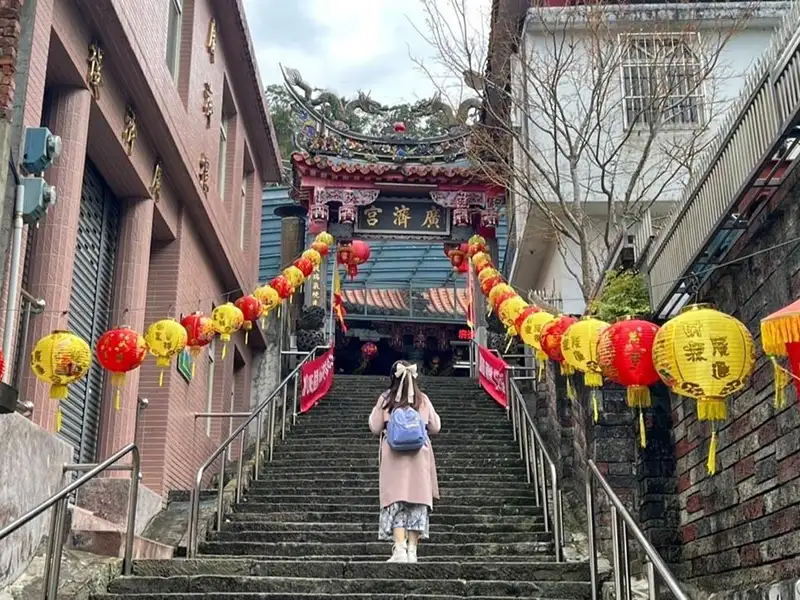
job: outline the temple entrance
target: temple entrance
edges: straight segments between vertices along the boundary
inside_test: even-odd
[[[347,333],[341,333],[337,336],[335,369],[338,374],[388,375],[393,363],[399,359],[415,363],[423,376],[467,376],[469,371],[468,358],[468,342],[465,338],[468,330],[444,323],[417,324],[407,323],[391,323],[383,321],[349,320]]]

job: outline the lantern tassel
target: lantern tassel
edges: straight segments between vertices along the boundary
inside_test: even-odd
[[[227,353],[227,343],[226,341],[223,345],[223,346],[221,354],[221,360],[225,360]]]
[[[774,397],[774,407],[777,409],[782,409],[785,405],[786,400],[785,389],[790,382],[790,378],[778,362],[776,357],[773,355],[769,357],[773,365],[775,396]]]
[[[192,379],[194,379],[196,372],[196,361],[194,360],[192,360],[191,373]]]
[[[540,382],[543,380],[545,366],[544,361],[540,360],[538,360],[538,366],[537,381]]]
[[[566,378],[566,386],[567,398],[573,402],[576,398],[575,391],[572,382],[571,376],[567,375]]]
[[[63,415],[60,406],[57,408],[56,417],[56,432],[60,432],[62,428],[63,420]]]
[[[602,387],[603,383],[602,375],[599,373],[589,371],[585,373],[584,378],[585,384],[589,387],[594,388],[598,388]]]
[[[714,475],[716,472],[716,463],[717,441],[717,433],[714,427],[712,425],[712,433],[711,440],[709,446],[708,458],[707,463],[707,470],[709,475]]]
[[[652,402],[649,388],[645,386],[629,386],[627,389],[627,405],[632,408],[651,408]]]
[[[514,340],[514,338],[509,335],[508,338],[508,342],[505,349],[504,354],[507,354]]]
[[[164,373],[164,371],[162,370],[160,371],[159,380],[159,387],[163,387]]]
[[[245,345],[248,345],[249,337],[249,330],[246,330],[245,333]]]
[[[597,389],[592,389],[591,394],[592,400],[593,420],[596,424],[599,420],[599,404],[598,393]]]
[[[640,407],[639,414],[639,430],[640,444],[641,448],[646,448],[647,441],[646,440],[646,429],[645,424],[644,413]]]
[[[120,388],[117,388],[115,394],[115,409],[118,413],[119,412],[121,408],[121,392]]]

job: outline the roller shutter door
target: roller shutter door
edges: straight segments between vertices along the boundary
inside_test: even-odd
[[[84,175],[68,320],[69,329],[91,344],[93,352],[99,338],[110,326],[114,279],[114,271],[120,224],[119,203],[98,171],[87,159]],[[75,449],[75,460],[82,463],[93,462],[95,458],[99,433],[101,403],[104,381],[104,371],[94,359],[87,377],[70,386],[68,399],[62,403],[63,419],[61,434]]]

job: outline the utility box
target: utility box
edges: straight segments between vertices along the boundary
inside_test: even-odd
[[[53,161],[60,155],[62,148],[62,141],[60,136],[54,135],[47,127],[39,127],[35,128],[26,128],[25,135],[22,165],[26,172],[30,174],[39,174],[43,172],[52,165]]]
[[[26,225],[38,222],[45,214],[50,206],[56,203],[56,191],[54,187],[49,185],[42,177],[25,177],[20,182],[24,189],[23,214],[23,221]]]

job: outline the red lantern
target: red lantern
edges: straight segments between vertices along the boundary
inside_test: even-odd
[[[646,445],[643,409],[651,406],[649,386],[658,382],[660,378],[653,364],[652,353],[654,341],[659,328],[653,323],[636,319],[627,319],[613,324],[602,331],[597,343],[597,360],[604,376],[619,384],[627,387],[627,406],[639,409],[640,440],[642,447]]]
[[[319,253],[323,257],[327,256],[329,252],[329,247],[327,243],[316,241],[311,244],[311,248]]]
[[[253,325],[262,314],[263,310],[263,305],[259,299],[251,295],[247,295],[240,298],[235,301],[235,306],[241,310],[244,317],[244,321],[242,327],[245,332],[245,344],[248,344],[249,338],[249,331],[253,329]]]
[[[349,244],[340,244],[337,249],[337,260],[338,264],[343,265],[350,265],[351,259],[353,252],[353,247]]]
[[[378,349],[376,345],[372,342],[368,342],[362,346],[361,351],[362,355],[366,360],[370,360],[375,357],[378,353]]]
[[[480,252],[486,252],[487,248],[487,244],[485,239],[479,235],[474,235],[469,239],[468,246],[468,252],[470,257],[471,257]]]
[[[349,265],[348,266],[348,274],[351,279],[355,279],[355,278],[358,274],[358,266],[355,264],[351,264]]]
[[[553,361],[561,364],[561,370],[562,374],[567,375],[572,374],[572,368],[564,362],[564,358],[561,345],[562,338],[567,329],[574,323],[579,320],[568,315],[563,315],[545,324],[542,328],[540,335],[542,349],[549,359]]]
[[[484,295],[487,296],[489,295],[492,289],[503,281],[501,275],[497,275],[485,279],[481,284],[481,289]]]
[[[465,261],[464,261],[455,269],[457,273],[462,274],[467,273],[469,269],[469,264]]]
[[[274,278],[269,284],[278,294],[281,299],[285,300],[294,294],[294,289],[285,276],[281,274]]]
[[[186,346],[193,360],[192,365],[192,375],[194,378],[195,370],[195,363],[201,352],[202,348],[210,344],[213,339],[215,332],[212,320],[200,312],[195,312],[184,317],[181,323],[187,334],[187,341]]]
[[[300,258],[294,261],[293,265],[300,270],[305,278],[310,277],[314,270],[314,263],[308,258]]]
[[[115,397],[115,404],[116,410],[120,410],[120,389],[125,384],[125,374],[137,368],[144,362],[147,352],[147,344],[144,338],[137,332],[125,326],[105,332],[97,342],[96,354],[98,361],[103,368],[112,373],[111,380],[112,386],[116,388]]]
[[[467,263],[466,259],[468,250],[468,246],[465,242],[458,246],[450,248],[447,252],[447,255],[454,269],[460,272],[464,272],[467,270],[460,268]]]
[[[365,263],[369,260],[371,252],[370,246],[365,242],[358,240],[352,240],[351,245],[352,251],[350,259],[350,264],[360,265]]]

